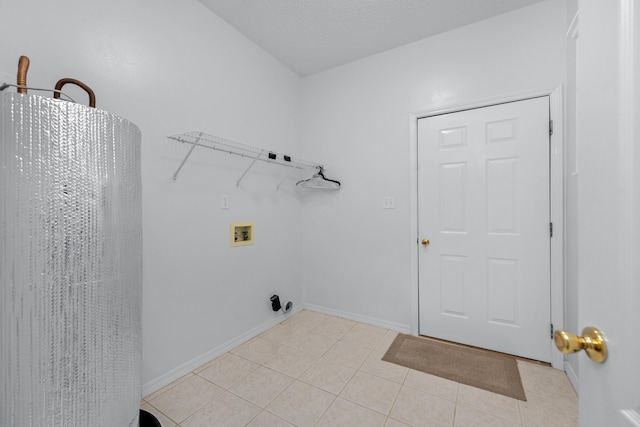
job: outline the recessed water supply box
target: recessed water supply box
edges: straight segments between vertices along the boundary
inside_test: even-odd
[[[243,246],[250,245],[254,244],[254,222],[237,222],[231,224],[230,231],[230,243],[231,247]]]

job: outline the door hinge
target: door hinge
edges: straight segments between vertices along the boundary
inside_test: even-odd
[[[549,120],[549,134],[550,136],[553,135],[553,120]]]
[[[550,222],[550,237],[553,237],[553,224],[554,223]]]
[[[554,339],[554,328],[553,324],[550,324],[550,338],[553,339]]]

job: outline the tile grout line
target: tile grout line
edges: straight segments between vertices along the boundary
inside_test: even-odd
[[[390,413],[386,414],[387,420],[391,417],[391,414],[399,396],[403,386],[404,386],[404,379],[403,382],[397,392],[390,407],[389,412]],[[406,376],[405,374],[405,378],[406,380]]]
[[[279,394],[271,400],[263,407],[255,403],[248,400],[232,391],[231,388],[250,375],[262,367],[263,367],[279,374],[283,375],[283,374],[270,368],[263,365],[258,364],[258,368],[254,370],[248,374],[237,381],[228,388],[223,387],[205,378],[201,377],[203,379],[222,389],[223,393],[208,402],[205,406],[218,399],[226,392],[240,399],[250,405],[255,407],[259,409],[258,413],[248,421],[245,425],[249,424],[254,419],[259,416],[261,412],[266,411],[275,416],[282,419],[282,417],[272,413],[266,409],[278,396],[292,384],[296,381],[295,380],[290,384]],[[194,415],[203,408],[200,408],[190,415],[187,419]]]
[[[151,403],[147,403],[159,412],[164,416],[168,418],[168,419],[172,421],[177,425],[178,425],[181,423],[176,421],[171,417],[169,416],[165,413],[152,404]]]
[[[386,423],[390,420],[402,422],[391,416],[393,409],[396,405],[401,391],[405,386],[410,394],[412,389],[445,400],[451,401],[443,396],[406,385],[411,369],[405,371],[400,382],[390,379],[399,377],[391,369],[386,377],[384,367],[378,368],[374,363],[385,362],[378,356],[372,357],[373,354],[382,351],[379,347],[390,331],[395,332],[389,329],[376,327],[379,331],[385,331],[373,346],[369,345],[364,346],[359,343],[358,338],[363,342],[370,342],[369,338],[375,338],[376,333],[368,337],[364,334],[354,335],[349,338],[355,338],[357,342],[345,340],[348,334],[357,328],[366,331],[366,328],[358,328],[362,322],[355,321],[347,331],[337,338],[338,332],[331,337],[330,332],[322,333],[314,330],[324,323],[336,317],[326,314],[320,321],[316,322],[313,316],[306,315],[300,319],[302,323],[296,323],[296,316],[306,311],[304,310],[276,325],[271,329],[288,325],[294,330],[303,330],[300,337],[310,337],[310,343],[314,343],[313,336],[336,341],[326,349],[323,345],[319,346],[321,352],[303,350],[290,344],[266,338],[261,334],[218,357],[178,379],[176,384],[173,384],[154,397],[155,400],[190,378],[194,376],[204,380],[213,385],[220,388],[223,392],[207,402],[186,417],[183,421],[187,420],[212,402],[220,399],[225,392],[260,410],[244,425],[251,424],[263,411],[281,420],[292,422],[266,409],[284,394],[296,382],[328,394],[332,397],[329,404],[314,423],[315,426],[325,417],[331,407],[337,403],[339,397],[361,408],[368,410],[386,417]],[[389,407],[390,408],[387,414],[378,411],[340,395],[354,378],[358,372],[394,384],[399,385],[399,389]],[[303,358],[311,360],[311,364],[305,368],[295,377],[265,365],[276,358],[275,354],[266,359],[262,364],[249,359],[251,353],[247,352],[248,357],[233,353],[256,338],[259,338],[286,349],[292,349],[306,356]],[[237,394],[230,389],[257,371],[262,367],[274,373],[291,379],[290,383],[263,406],[256,404]],[[258,367],[231,384],[228,388],[220,386],[214,382],[199,375],[206,370],[230,355],[233,355],[241,359],[254,364]],[[321,361],[339,367],[346,367],[353,371],[336,393],[321,388],[302,378],[310,370]],[[339,343],[367,350],[363,360],[358,363],[361,356],[357,356],[352,366],[346,365],[342,361],[334,360],[330,358],[322,358]],[[460,405],[460,384],[456,383],[453,417],[451,422],[454,426],[460,409],[467,408],[489,416],[498,418],[510,422],[516,423],[518,422],[468,405]],[[148,397],[154,395],[156,392],[143,397],[141,406],[146,403],[180,427],[180,424],[153,405]],[[525,420],[522,404],[519,400],[515,399],[517,403],[519,426],[525,426]],[[526,395],[531,394],[547,402],[556,400],[545,395],[530,392]],[[370,358],[372,363],[369,370],[378,372],[369,372],[362,369]],[[545,376],[552,376],[548,372],[540,372]],[[535,366],[532,374],[539,375]],[[351,347],[342,347],[347,352]],[[315,342],[320,344],[322,339]],[[314,344],[308,347],[314,348]],[[336,385],[341,384],[336,381]],[[210,363],[211,365],[203,368]],[[364,352],[358,354],[365,354]]]
[[[334,395],[331,393],[329,393],[333,396],[333,400],[331,402],[323,412],[316,422],[314,422],[314,426],[317,426],[320,422],[324,416],[334,403],[337,400],[338,396]]]

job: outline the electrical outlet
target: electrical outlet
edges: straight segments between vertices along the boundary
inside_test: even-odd
[[[221,200],[221,209],[229,209],[229,196],[227,195],[222,195]]]
[[[392,196],[387,196],[383,198],[383,209],[393,209],[395,208],[394,197]]]

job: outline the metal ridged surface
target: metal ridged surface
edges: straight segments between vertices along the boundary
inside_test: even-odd
[[[137,426],[140,397],[141,333],[141,216],[140,131],[132,123],[103,111],[67,102],[30,95],[0,92],[0,304],[0,426]]]

